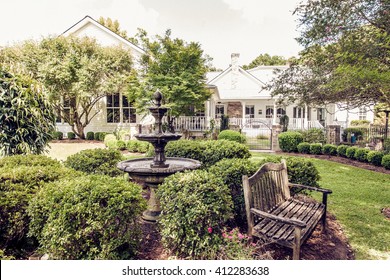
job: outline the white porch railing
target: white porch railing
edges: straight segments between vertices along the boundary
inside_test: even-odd
[[[182,116],[175,119],[173,123],[175,131],[181,131],[185,130],[192,131],[207,131],[210,127],[210,118],[203,116]],[[271,126],[273,119],[269,118],[229,118],[229,124],[234,125],[240,128],[246,127],[254,128],[258,127],[262,123]],[[313,128],[318,128],[322,129],[324,128],[319,121],[307,121],[303,118],[290,118],[289,125],[289,130],[303,130]],[[220,119],[214,119],[215,127],[220,127]]]

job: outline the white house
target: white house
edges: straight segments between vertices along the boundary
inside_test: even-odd
[[[338,123],[345,126],[353,119],[366,119],[372,122],[374,116],[368,109],[362,108],[350,112],[344,111],[335,105],[317,108],[306,106],[301,107],[293,105],[285,107],[279,107],[276,98],[272,97],[269,91],[262,89],[264,85],[273,78],[275,69],[285,69],[289,66],[260,66],[250,70],[246,70],[239,66],[239,54],[233,52],[231,56],[230,65],[226,70],[218,72],[211,72],[207,74],[207,83],[209,88],[213,93],[212,97],[205,104],[205,111],[195,117],[183,116],[176,121],[176,128],[194,131],[205,131],[213,118],[217,123],[221,115],[228,115],[231,123],[243,128],[257,122],[268,126],[279,123],[279,116],[286,114],[289,118],[289,129],[305,129],[314,127],[321,128],[326,125]],[[85,132],[92,131],[101,131],[112,132],[118,127],[129,129],[134,133],[136,125],[141,121],[141,117],[135,114],[135,110],[128,101],[126,97],[119,93],[114,95],[109,95],[96,105],[97,115],[86,128]],[[112,45],[121,45],[127,47],[132,53],[136,63],[145,51],[113,32],[90,17],[86,16],[63,33],[62,36],[86,36],[95,38],[99,43],[105,46]],[[63,132],[67,132],[71,130],[69,125],[62,121],[57,124],[58,129]]]

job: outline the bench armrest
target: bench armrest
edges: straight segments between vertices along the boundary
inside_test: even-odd
[[[321,188],[317,187],[309,186],[298,184],[288,183],[289,187],[296,187],[310,190],[315,191],[321,192],[325,194],[325,193],[327,194],[331,194],[332,192],[332,190]]]
[[[276,221],[281,222],[285,224],[296,226],[300,228],[302,228],[306,227],[306,223],[303,222],[296,219],[290,219],[277,216],[260,210],[253,208],[250,209],[251,213],[260,217],[265,218],[271,219]]]

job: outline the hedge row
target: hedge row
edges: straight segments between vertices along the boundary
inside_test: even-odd
[[[390,169],[390,154],[386,154],[388,153],[387,147],[388,143],[386,140],[384,147],[384,151],[372,151],[368,149],[364,148],[360,148],[355,146],[341,145],[338,146],[330,144],[312,143],[304,142],[302,134],[299,132],[284,132],[279,135],[279,144],[282,151],[287,152],[296,152],[310,154],[323,154],[333,156],[337,156],[344,157],[362,162],[366,162],[378,166],[382,166],[386,168],[386,169]]]
[[[135,152],[144,153],[148,152],[150,146],[151,146],[148,142],[136,140],[118,140],[116,136],[113,134],[107,134],[106,136],[105,134],[104,142],[105,146],[111,149],[119,150],[124,151],[122,150],[127,150],[130,152]]]

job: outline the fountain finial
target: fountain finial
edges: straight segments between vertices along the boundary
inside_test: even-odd
[[[163,97],[161,92],[158,89],[153,95],[157,107],[160,107],[161,105],[161,101]]]

